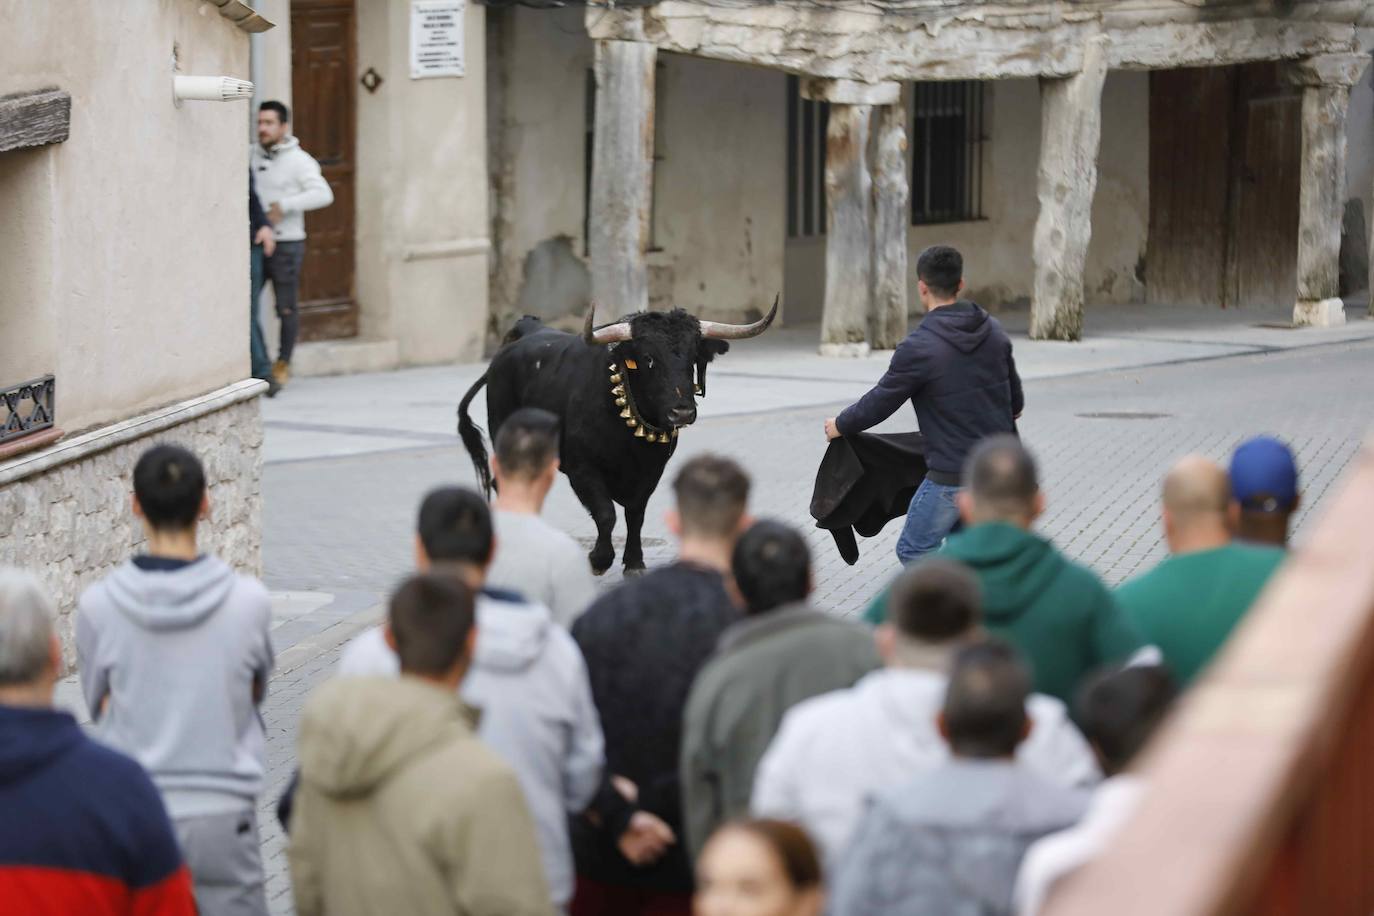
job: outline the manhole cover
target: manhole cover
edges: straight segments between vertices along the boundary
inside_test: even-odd
[[[1103,411],[1079,413],[1074,415],[1081,418],[1100,419],[1143,420],[1151,420],[1171,417],[1172,415],[1167,413],[1157,412],[1122,410],[1124,411]]]

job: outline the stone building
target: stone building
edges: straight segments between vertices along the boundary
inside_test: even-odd
[[[1365,288],[1374,188],[1374,92],[1367,66],[1374,41],[1374,7],[1360,0],[1109,0],[982,2],[967,0],[675,0],[562,6],[534,0],[257,0],[278,27],[259,41],[260,96],[295,100],[298,135],[325,163],[340,204],[307,219],[319,251],[306,334],[346,339],[304,347],[301,369],[329,371],[475,358],[521,313],[575,323],[595,297],[603,314],[674,304],[715,320],[740,321],[761,315],[781,290],[784,323],[819,323],[829,353],[892,346],[917,306],[913,258],[926,245],[945,240],[966,251],[971,294],[991,307],[1034,305],[1036,336],[1076,338],[1090,305],[1141,301],[1288,311],[1302,324],[1339,321],[1336,294]],[[418,18],[444,8],[461,10],[463,75],[414,78],[412,36]]]
[[[253,573],[260,568],[260,486],[262,426],[257,398],[265,384],[248,378],[246,305],[248,301],[247,150],[242,138],[245,102],[175,101],[174,75],[248,77],[250,34],[272,26],[239,0],[169,0],[122,3],[80,0],[57,4],[0,0],[7,35],[0,77],[0,449],[0,563],[29,568],[45,579],[63,611],[61,631],[70,648],[71,610],[81,589],[134,551],[142,536],[130,515],[131,470],[138,453],[155,441],[172,440],[189,446],[205,459],[213,507],[204,542],[238,568]]]

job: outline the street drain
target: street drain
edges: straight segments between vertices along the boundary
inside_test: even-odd
[[[1166,413],[1142,411],[1128,411],[1104,411],[1080,413],[1074,415],[1081,418],[1102,419],[1137,420],[1150,420],[1168,418],[1173,415]]]

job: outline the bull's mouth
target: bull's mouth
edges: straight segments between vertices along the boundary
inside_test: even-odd
[[[619,410],[619,416],[633,432],[634,437],[649,443],[666,445],[677,438],[681,427],[676,425],[663,428],[647,421],[638,410],[625,373],[618,362],[612,361],[609,366],[610,391],[615,405]]]

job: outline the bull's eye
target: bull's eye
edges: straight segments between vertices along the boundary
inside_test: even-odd
[[[646,364],[648,369],[653,369],[654,365],[652,358],[649,358]]]

